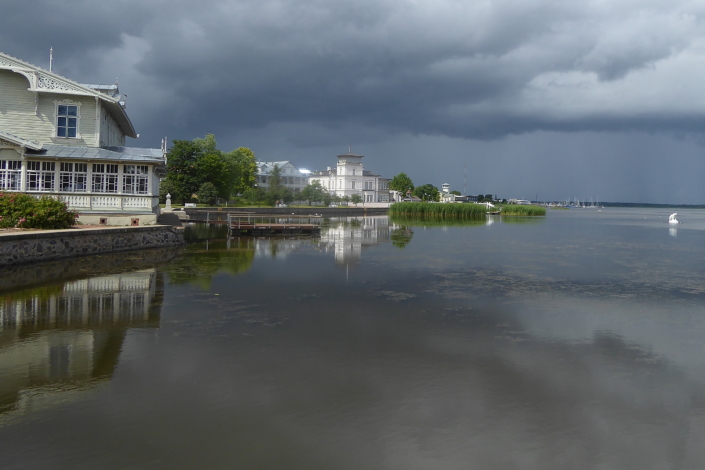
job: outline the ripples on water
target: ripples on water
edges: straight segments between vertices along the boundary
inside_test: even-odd
[[[668,210],[606,209],[551,211],[545,219],[494,218],[479,224],[442,224],[377,217],[328,220],[319,238],[283,239],[230,239],[217,227],[193,227],[188,247],[79,259],[6,270],[0,280],[0,468],[252,468],[319,469],[591,468],[688,469],[705,467],[705,318],[705,243],[705,211],[682,211],[678,228],[667,227]]]

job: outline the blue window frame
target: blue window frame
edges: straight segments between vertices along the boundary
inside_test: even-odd
[[[58,105],[57,120],[57,137],[73,138],[77,138],[78,116],[78,106],[74,105]]]

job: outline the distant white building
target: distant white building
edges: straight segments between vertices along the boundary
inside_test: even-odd
[[[321,171],[310,173],[308,180],[310,184],[318,180],[324,189],[340,197],[351,196],[356,193],[362,197],[363,202],[382,202],[386,203],[390,201],[389,180],[364,169],[362,161],[363,156],[349,153],[337,156],[338,161],[336,167]]]
[[[456,202],[456,195],[450,193],[450,184],[446,183],[442,183],[442,189],[439,193],[439,201],[442,203],[452,203]]]
[[[256,180],[256,184],[260,187],[265,189],[269,188],[271,178],[275,165],[280,169],[280,174],[282,186],[291,189],[295,193],[299,193],[308,183],[308,170],[299,170],[294,164],[289,161],[277,161],[275,162],[256,162],[258,169]]]

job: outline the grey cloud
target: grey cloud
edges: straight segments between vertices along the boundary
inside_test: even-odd
[[[423,136],[458,139],[491,141],[540,131],[578,133],[658,133],[700,136],[705,120],[705,95],[698,84],[705,75],[700,47],[705,31],[702,20],[705,6],[691,2],[662,0],[574,3],[546,0],[477,2],[362,0],[352,1],[176,1],[58,2],[46,0],[29,5],[19,1],[3,6],[0,33],[0,50],[41,65],[47,61],[48,46],[55,46],[57,72],[82,82],[111,82],[119,76],[122,91],[129,93],[129,111],[142,136],[140,145],[157,145],[160,137],[191,138],[213,131],[225,146],[258,145],[272,152],[330,152],[332,140],[353,141],[375,149],[385,140],[398,143],[397,136]],[[263,137],[263,129],[285,129],[282,135]]]

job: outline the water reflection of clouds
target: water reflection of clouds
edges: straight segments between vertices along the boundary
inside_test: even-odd
[[[111,377],[117,362],[127,329],[134,327],[159,327],[159,307],[163,276],[152,269],[140,271],[69,281],[62,284],[16,292],[5,296],[0,302],[0,414],[0,421],[66,400],[67,395],[76,396],[76,390],[91,386]]]

